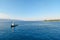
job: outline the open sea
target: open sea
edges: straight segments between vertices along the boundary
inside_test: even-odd
[[[34,21],[19,21],[21,22],[16,22],[14,23],[19,25],[15,27],[12,27],[11,29],[11,24],[13,23],[9,22],[0,22],[0,40],[60,40],[60,22],[48,22]]]

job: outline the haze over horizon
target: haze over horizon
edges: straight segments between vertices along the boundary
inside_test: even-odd
[[[59,12],[60,8],[60,0],[0,0],[0,18],[3,19],[12,19],[25,20],[34,20],[32,21],[36,20],[40,20],[51,19],[60,19],[60,10]]]

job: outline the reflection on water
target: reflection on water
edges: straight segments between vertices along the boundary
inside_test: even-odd
[[[12,32],[16,31],[15,30],[15,27],[19,25],[14,24],[13,26],[11,25]]]
[[[11,27],[13,33],[15,31],[15,27]]]

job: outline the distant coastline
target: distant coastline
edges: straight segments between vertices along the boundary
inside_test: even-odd
[[[48,20],[43,20],[46,22],[60,22],[60,19],[50,19]]]

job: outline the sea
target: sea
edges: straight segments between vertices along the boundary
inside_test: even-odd
[[[11,27],[11,24],[13,23],[9,22],[0,22],[0,40],[60,40],[60,22],[50,22],[36,21],[19,21],[21,22],[16,22],[14,23],[18,25],[15,27]]]

